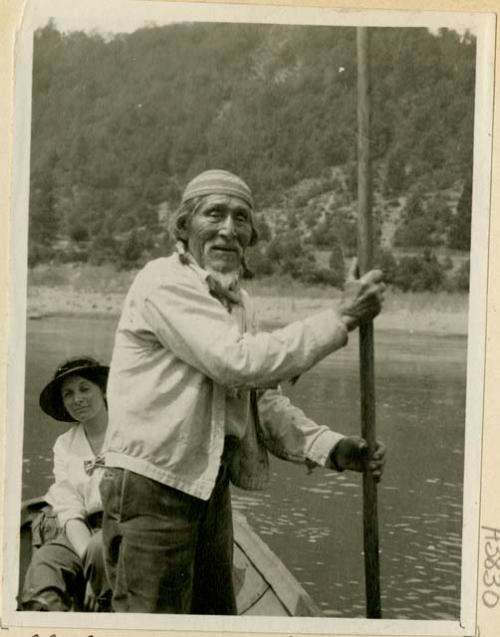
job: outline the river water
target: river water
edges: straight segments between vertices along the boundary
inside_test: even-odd
[[[388,461],[378,495],[382,605],[385,619],[459,619],[460,591],[466,353],[466,338],[396,332],[376,332],[376,354],[377,435],[388,446]],[[309,475],[304,467],[272,459],[272,485],[262,493],[233,490],[233,506],[245,514],[249,522],[307,590],[328,617],[363,617],[365,613],[362,543],[362,513],[361,476],[350,472],[338,474],[317,468]],[[110,358],[116,319],[45,318],[28,322],[23,477],[23,498],[44,494],[52,479],[52,444],[65,428],[41,413],[38,404],[38,393],[63,358],[88,352],[106,363]],[[359,433],[359,390],[356,337],[351,335],[351,343],[300,378],[296,386],[285,385],[284,392],[313,419],[345,434]]]

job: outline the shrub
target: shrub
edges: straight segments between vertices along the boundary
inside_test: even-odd
[[[395,279],[398,267],[396,259],[391,251],[387,249],[380,249],[377,254],[375,258],[375,267],[381,269],[384,275],[384,280],[386,284],[393,284]]]
[[[398,267],[393,280],[394,285],[405,291],[432,291],[437,290],[443,287],[444,279],[444,275],[443,270],[435,254],[429,250],[425,250],[421,257],[403,257],[399,260]]]
[[[328,282],[329,284],[339,288],[343,288],[345,281],[345,263],[342,249],[339,243],[335,242],[330,255],[329,262],[329,271]]]
[[[453,286],[455,290],[462,291],[468,291],[470,283],[470,259],[461,264],[453,278]]]
[[[267,254],[268,258],[280,266],[286,261],[300,256],[304,251],[299,235],[296,233],[288,232],[288,233],[276,235],[268,245]]]
[[[472,192],[472,178],[470,174],[464,184],[462,193],[457,205],[456,212],[450,221],[448,233],[448,246],[453,249],[470,250],[471,232]]]
[[[443,259],[441,263],[444,270],[449,271],[453,270],[453,261],[449,255],[446,255]]]
[[[103,233],[98,233],[91,243],[89,254],[89,262],[94,265],[99,265],[106,262],[116,262],[119,258],[118,254],[119,250],[116,240],[109,234]]]
[[[304,244],[300,237],[297,233],[286,233],[288,234],[276,236],[270,243],[268,247],[266,257],[273,268],[273,272],[277,271],[280,275],[288,275],[293,279],[312,284],[316,283],[340,286],[341,273],[336,273],[328,268],[318,267],[314,254],[310,246]]]
[[[310,282],[312,276],[314,276],[314,272],[317,268],[314,256],[310,253],[304,252],[301,254],[291,254],[287,256],[287,258],[282,261],[281,268],[281,274],[289,274],[292,278],[306,282]]]
[[[28,244],[28,267],[32,268],[41,263],[49,262],[54,256],[54,250],[47,245],[37,241],[30,240]]]
[[[143,253],[144,247],[138,236],[137,231],[132,231],[121,246],[119,251],[120,261],[120,268],[125,269],[129,269],[135,267],[138,263]]]
[[[65,249],[58,249],[55,254],[55,258],[61,263],[84,263],[88,261],[89,257],[89,253],[87,248],[83,246],[77,245],[71,245]]]
[[[89,231],[87,226],[79,221],[75,221],[69,229],[69,236],[72,240],[76,242],[81,242],[89,240]]]
[[[449,213],[447,208],[427,205],[423,196],[418,192],[413,192],[410,196],[402,214],[401,219],[394,236],[394,244],[399,246],[410,247],[424,247],[443,243],[443,227],[446,227],[449,219]]]
[[[336,234],[346,254],[352,254],[355,252],[357,245],[357,225],[356,220],[352,218],[347,218],[345,215],[341,220],[337,214],[335,220],[335,226]]]
[[[262,214],[256,217],[255,222],[259,238],[259,241],[268,242],[271,238],[271,231],[268,223]]]
[[[332,225],[332,221],[330,216],[326,216],[324,220],[320,221],[311,232],[311,242],[318,247],[328,247],[336,241],[336,232]]]
[[[397,148],[388,154],[387,167],[384,187],[387,195],[397,195],[405,189],[406,185],[406,159],[402,150]]]
[[[257,277],[270,275],[274,273],[275,267],[273,262],[269,257],[265,250],[259,247],[252,247],[247,250],[246,257],[247,263],[249,268]]]
[[[339,288],[343,288],[343,276],[341,281],[336,272],[328,268],[315,267],[308,272],[306,278],[304,282],[312,284],[321,285],[327,285]]]

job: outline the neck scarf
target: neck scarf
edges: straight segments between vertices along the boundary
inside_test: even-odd
[[[190,253],[186,249],[183,243],[180,240],[176,245],[176,250],[178,254],[180,262],[184,265],[190,265],[199,269],[203,274],[208,286],[210,294],[224,305],[230,313],[234,305],[242,305],[241,294],[241,290],[238,282],[234,282],[228,287],[224,286],[214,275],[208,273],[198,265]]]

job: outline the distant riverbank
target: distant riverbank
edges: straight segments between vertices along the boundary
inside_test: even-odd
[[[67,316],[118,316],[127,290],[136,272],[117,271],[110,265],[99,266],[60,264],[54,266],[46,265],[40,266],[30,271],[28,279],[28,316],[33,319],[48,315]],[[462,335],[467,334],[468,296],[460,293],[404,293],[388,290],[383,313],[377,319],[377,328],[382,329]],[[245,286],[251,295],[261,321],[265,323],[284,324],[330,307],[331,302],[340,297],[340,291],[329,287],[307,286],[297,281],[272,278],[245,282]]]

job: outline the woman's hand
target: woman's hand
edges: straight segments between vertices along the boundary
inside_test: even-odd
[[[353,259],[347,276],[345,285],[338,311],[348,330],[350,331],[356,328],[360,322],[372,319],[381,311],[384,298],[385,285],[383,282],[383,274],[381,270],[372,270],[368,272],[359,279],[356,278],[357,263],[356,259]]]
[[[343,438],[339,441],[330,454],[332,468],[342,471],[346,469],[359,472],[363,472],[368,469],[376,483],[380,481],[383,473],[385,463],[386,447],[382,442],[378,441],[370,458],[368,454],[368,446],[367,441],[360,437],[352,436]]]

